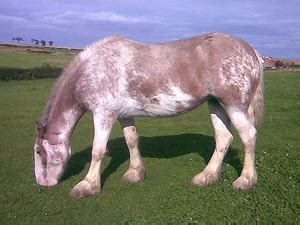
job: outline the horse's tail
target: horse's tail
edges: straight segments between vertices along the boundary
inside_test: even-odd
[[[252,99],[249,107],[248,110],[249,115],[251,120],[254,125],[255,126],[260,125],[258,124],[262,121],[264,112],[264,88],[263,75],[264,77],[263,68],[263,62],[264,62],[260,55],[259,55],[257,51],[255,51],[255,53],[259,62],[259,82],[255,91],[255,93]]]

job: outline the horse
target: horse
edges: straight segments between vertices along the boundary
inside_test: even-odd
[[[96,195],[101,189],[100,169],[102,160],[107,150],[107,144],[113,124],[118,120],[121,124],[130,155],[130,164],[129,168],[122,177],[124,181],[135,183],[143,180],[145,175],[144,163],[139,150],[138,141],[139,137],[135,125],[134,118],[142,116],[155,117],[171,117],[191,111],[203,103],[207,101],[214,130],[216,146],[209,162],[202,172],[193,177],[191,184],[200,186],[218,183],[223,159],[233,139],[232,126],[236,129],[243,144],[245,151],[243,168],[240,175],[233,183],[234,189],[251,189],[257,184],[257,175],[255,161],[255,147],[257,127],[263,116],[264,107],[262,58],[249,44],[237,37],[221,33],[207,33],[186,39],[154,44],[145,44],[134,41],[121,36],[111,36],[103,39],[91,45],[77,55],[59,77],[54,86],[44,111],[40,119],[36,124],[36,138],[34,146],[35,176],[37,184],[44,186],[53,186],[57,184],[64,170],[71,155],[70,138],[77,123],[84,113],[90,112],[93,118],[94,132],[90,167],[84,179],[74,186],[69,195],[75,197],[85,197]]]

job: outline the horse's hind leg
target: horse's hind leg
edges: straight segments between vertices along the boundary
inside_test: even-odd
[[[212,156],[208,164],[203,171],[192,179],[192,184],[203,186],[204,185],[209,185],[218,182],[220,174],[222,162],[227,150],[231,143],[233,139],[230,129],[230,121],[224,110],[221,106],[217,100],[209,100],[208,103],[211,118],[214,129],[215,135],[216,147]]]
[[[232,123],[238,132],[245,149],[244,164],[242,172],[239,178],[236,179],[233,183],[233,187],[237,189],[248,189],[252,188],[256,185],[257,181],[257,176],[255,162],[255,151],[256,133],[256,129],[250,120],[247,110],[240,110],[236,107],[231,108],[225,108]]]
[[[94,130],[94,137],[92,151],[92,155],[91,164],[88,172],[85,177],[85,179],[80,182],[71,190],[70,195],[73,197],[86,197],[97,194],[101,188],[101,182],[100,175],[101,163],[106,151],[107,144],[111,130],[113,124],[115,120],[114,116],[110,116],[110,113],[106,117],[103,113],[99,114],[93,114]]]
[[[138,145],[138,141],[139,137],[134,123],[134,119],[132,118],[123,118],[125,119],[120,119],[121,126],[122,126],[125,139],[129,150],[130,156],[130,166],[129,168],[123,176],[122,179],[127,182],[135,183],[143,180],[144,178],[145,172],[143,160],[140,154],[139,148]]]

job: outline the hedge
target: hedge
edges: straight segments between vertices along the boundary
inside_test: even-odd
[[[19,80],[30,80],[48,78],[56,78],[61,74],[62,70],[62,68],[55,68],[51,67],[48,65],[42,65],[44,66],[29,69],[15,68],[8,68],[4,67],[0,68],[0,81]]]

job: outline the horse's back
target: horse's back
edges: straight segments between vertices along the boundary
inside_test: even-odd
[[[259,64],[254,51],[247,43],[235,37],[219,33],[211,33],[186,39],[156,44],[143,44],[118,36],[108,38],[96,43],[81,53],[79,58],[85,63],[83,75],[77,87],[81,100],[91,108],[95,105],[99,105],[99,100],[104,105],[110,104],[112,108],[118,108],[119,112],[125,116],[131,114],[157,116],[165,116],[174,115],[188,111],[202,103],[209,96],[230,101],[238,99],[245,102],[249,99],[254,88],[257,82]]]

